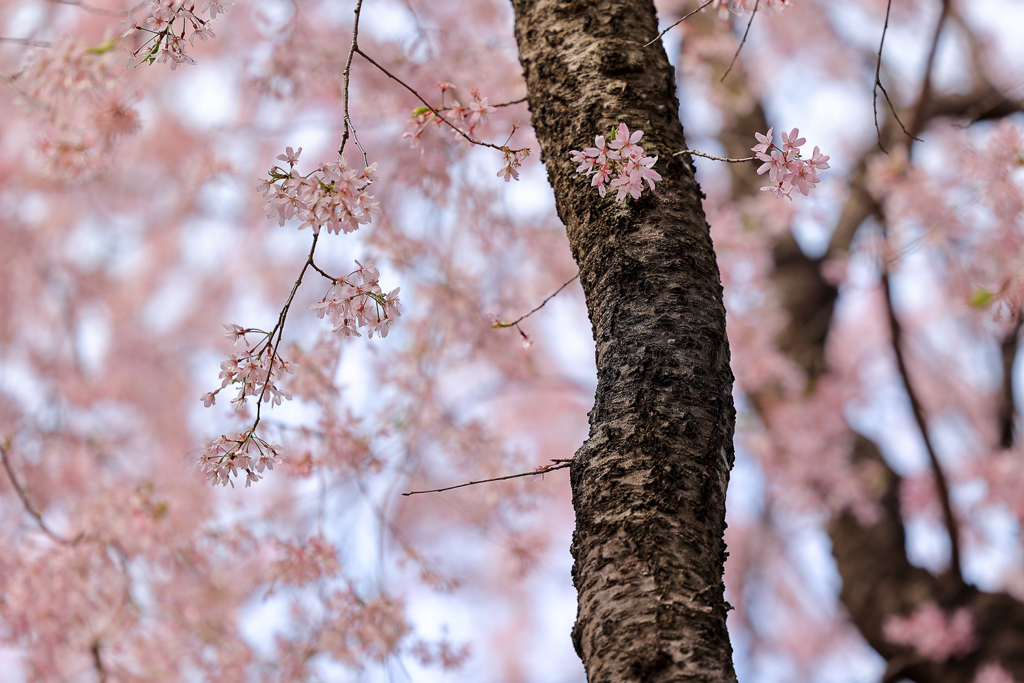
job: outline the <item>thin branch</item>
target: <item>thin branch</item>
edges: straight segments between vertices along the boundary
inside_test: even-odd
[[[389,71],[364,52],[356,45],[353,50],[388,77],[396,82],[411,93],[436,117],[442,122],[447,125],[472,144],[492,148],[505,153],[509,148],[478,140],[473,138],[452,123],[430,104],[414,89]]]
[[[728,76],[736,62],[749,33],[750,28],[758,10],[760,0],[756,0],[754,9],[753,9],[740,43],[726,71],[721,78],[719,82],[724,82],[725,78]]]
[[[881,81],[880,74],[880,70],[885,37],[887,32],[889,22],[892,0],[888,0],[885,20],[877,56],[875,78],[873,89],[873,101],[874,121],[878,138],[878,146],[884,153],[888,153],[882,143],[882,135],[878,120],[877,95],[878,90],[881,90],[895,119],[905,134],[909,137],[915,140],[920,141],[921,140],[909,132],[900,119],[896,111],[895,107]]]
[[[1013,371],[1020,343],[1020,338],[1024,317],[1018,312],[1014,329],[1005,336],[1001,344],[1002,373],[1003,377],[999,409],[1000,446],[1005,449],[1011,448],[1014,444],[1016,436],[1016,427],[1017,409],[1013,393]]]
[[[40,47],[47,48],[52,47],[52,43],[47,41],[42,41],[26,38],[16,38],[0,36],[0,42],[14,43],[34,47]]]
[[[35,509],[28,497],[27,493],[18,483],[7,456],[7,450],[4,444],[0,443],[0,459],[7,474],[9,480],[19,497],[25,509],[36,521],[42,531],[55,541],[64,544],[70,543],[69,541],[49,528],[44,521],[40,512]]]
[[[540,467],[533,471],[492,478],[476,481],[472,481],[452,486],[429,490],[419,490],[402,493],[401,496],[410,496],[416,494],[433,493],[437,493],[480,484],[501,481],[547,473],[556,470],[570,467],[572,463],[571,460],[551,460],[555,464]]]
[[[547,303],[561,292],[567,286],[580,277],[579,272],[563,284],[553,293],[543,300],[540,304],[530,311],[511,322],[497,321],[491,326],[495,329],[499,329],[516,326],[523,320],[541,309]]]
[[[939,461],[928,431],[927,422],[922,405],[912,383],[902,346],[902,330],[894,310],[888,268],[884,268],[882,273],[881,284],[884,293],[892,344],[895,354],[898,370],[902,378],[911,406],[914,417],[925,444],[943,514],[943,520],[950,538],[951,548],[951,570],[955,578],[962,584],[963,578],[961,567],[960,542],[958,527],[952,508],[948,483]]]
[[[719,157],[707,154],[696,150],[686,149],[673,154],[673,156],[680,156],[684,154],[690,154],[713,160],[734,163],[738,163],[752,161],[756,160],[756,157],[736,158]]]
[[[61,4],[77,6],[86,11],[91,13],[112,16],[129,16],[129,10],[116,10],[100,8],[91,5],[81,0],[49,0],[57,4]],[[146,3],[141,3],[132,10],[137,9]]]
[[[354,54],[358,51],[358,37],[359,21],[361,13],[362,0],[357,0],[354,12],[354,21],[350,47],[343,72],[343,121],[344,127],[342,139],[338,153],[340,158],[351,133],[364,158],[364,165],[368,166],[368,159],[366,153],[355,136],[355,130],[350,118],[349,103],[351,66]]]
[[[691,16],[702,10],[713,3],[715,0],[708,0],[708,1],[670,25],[662,31],[653,39],[639,48],[642,50],[661,39],[667,32],[687,19]]]
[[[100,648],[100,641],[95,641],[90,648],[94,666],[97,673],[99,683],[104,683],[108,680],[107,673],[104,667],[102,660]]]
[[[335,278],[327,273],[311,261],[309,265],[316,271],[324,277],[329,280],[333,282],[338,282],[340,278]]]
[[[943,0],[941,13],[936,26],[924,70],[921,88],[911,122],[911,130],[916,131],[922,130],[925,117],[925,111],[932,91],[932,71],[941,34],[950,12],[950,5],[949,0]]]
[[[497,108],[509,106],[525,102],[527,101],[527,97],[524,97],[514,100],[502,103],[490,105]]]
[[[434,116],[447,125],[472,144],[492,148],[503,152],[509,152],[509,148],[474,139],[445,118],[414,89],[360,49],[358,42],[358,32],[361,13],[362,0],[358,0],[354,12],[355,16],[350,47],[343,73],[344,129],[338,156],[341,156],[350,134],[363,155],[364,159],[364,165],[368,165],[367,155],[357,138],[355,129],[351,122],[349,110],[349,88],[353,55],[358,54],[383,73],[413,94]],[[506,106],[526,101],[526,97],[520,99],[492,106]]]
[[[59,114],[55,108],[36,97],[20,86],[13,77],[0,73],[0,80],[6,83],[27,102],[46,113],[54,123],[66,130],[71,130],[81,135],[85,135],[84,131],[68,121]]]
[[[250,432],[254,434],[261,418],[261,408],[270,385],[270,381],[273,371],[273,364],[276,358],[283,336],[284,325],[291,305],[306,271],[312,264],[319,234],[314,232],[310,251],[304,264],[279,315],[278,321],[267,337],[267,342],[272,349],[265,383],[257,399],[256,416]],[[275,333],[278,341],[274,343]]]

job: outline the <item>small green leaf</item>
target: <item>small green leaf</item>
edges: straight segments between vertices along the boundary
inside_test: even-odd
[[[421,106],[412,110],[412,117],[415,118],[428,112],[431,112],[431,108],[426,106]]]
[[[993,298],[993,294],[983,289],[977,289],[972,293],[970,300],[970,306],[977,308],[986,308]]]
[[[86,52],[90,54],[104,54],[111,51],[115,46],[117,42],[118,38],[111,38],[101,43],[91,47],[87,48]]]

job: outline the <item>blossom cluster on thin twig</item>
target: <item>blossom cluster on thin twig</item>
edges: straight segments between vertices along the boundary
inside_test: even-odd
[[[523,161],[529,154],[529,148],[512,148],[507,145],[518,128],[518,124],[513,125],[512,130],[503,145],[495,145],[481,142],[472,138],[476,125],[488,123],[488,115],[497,111],[497,107],[490,105],[488,97],[481,97],[478,89],[474,88],[470,90],[471,100],[467,105],[463,105],[453,97],[451,103],[445,104],[445,93],[452,90],[457,90],[457,86],[447,82],[441,82],[436,86],[441,92],[441,102],[438,107],[422,106],[415,108],[412,112],[411,122],[417,129],[413,132],[404,133],[403,138],[410,140],[412,148],[418,148],[421,136],[431,123],[435,128],[446,124],[452,129],[454,134],[465,138],[473,144],[483,144],[500,150],[504,156],[504,164],[496,174],[507,182],[519,179],[519,169]]]
[[[129,20],[121,23],[126,29],[121,37],[127,37],[137,32],[148,33],[152,35],[133,51],[129,51],[125,68],[131,68],[146,62],[150,64],[168,62],[173,71],[181,63],[193,65],[197,62],[186,53],[186,47],[192,47],[196,37],[205,42],[208,37],[216,37],[209,25],[226,9],[220,0],[203,0],[197,13],[195,0],[149,0],[148,7],[151,16],[145,21],[145,25],[139,23],[135,17],[133,11],[129,11]],[[191,32],[186,45],[186,34],[190,28]],[[200,12],[209,16],[205,19],[199,16]]]
[[[287,313],[306,269],[311,267],[332,282],[327,294],[319,303],[310,306],[322,319],[326,314],[334,323],[334,331],[344,336],[360,336],[357,327],[369,327],[368,336],[387,336],[391,324],[400,314],[397,288],[385,295],[379,285],[379,272],[370,260],[344,278],[332,278],[312,262],[321,227],[329,233],[348,233],[369,222],[378,208],[367,191],[376,168],[376,163],[358,171],[349,167],[341,156],[334,162],[323,163],[310,173],[301,176],[295,168],[302,150],[289,147],[277,159],[287,164],[287,169],[275,165],[256,188],[268,200],[265,208],[269,217],[277,219],[280,225],[293,218],[301,221],[299,228],[311,227],[314,236],[311,251],[275,326],[269,332],[226,323],[227,336],[236,345],[244,339],[246,351],[229,355],[221,365],[221,387],[200,397],[206,407],[214,406],[217,393],[230,385],[238,388],[238,394],[232,401],[237,411],[252,396],[256,397],[256,416],[251,428],[232,437],[222,436],[209,445],[197,464],[214,484],[227,485],[241,471],[246,472],[246,486],[260,479],[264,468],[272,469],[274,463],[281,462],[282,454],[276,444],[269,444],[256,434],[262,402],[277,405],[292,398],[291,393],[278,387],[273,378],[292,371],[292,366],[279,353]],[[254,345],[250,345],[248,335],[263,335]],[[254,459],[249,454],[253,447],[260,457]]]
[[[474,88],[469,91],[472,99],[467,105],[462,105],[453,95],[451,103],[445,104],[445,92],[459,89],[454,84],[443,82],[436,86],[441,92],[441,104],[437,107],[420,106],[413,110],[411,122],[417,127],[416,132],[403,134],[403,138],[410,139],[413,148],[417,147],[419,138],[432,122],[436,128],[440,126],[447,120],[455,129],[471,136],[477,124],[487,124],[489,115],[496,112],[497,108],[489,104],[489,98],[480,96],[479,90]],[[444,113],[444,120],[439,116]]]
[[[295,151],[289,146],[285,153],[278,156],[279,160],[287,162],[289,167],[287,171],[276,165],[269,172],[270,180],[261,180],[256,189],[268,200],[265,207],[268,217],[277,219],[281,226],[289,219],[296,218],[301,221],[299,229],[310,227],[316,235],[322,226],[330,233],[349,233],[370,222],[372,215],[378,211],[378,206],[366,191],[371,183],[377,164],[372,164],[360,171],[353,169],[340,156],[337,162],[325,162],[308,174],[301,176],[295,168],[302,150]]]
[[[273,470],[274,465],[283,462],[280,447],[275,443],[268,443],[255,433],[255,428],[231,436],[223,435],[211,444],[200,457],[196,465],[213,485],[234,486],[233,477],[239,476],[239,470],[246,475],[246,487],[263,478],[261,473],[265,470]]]
[[[799,132],[796,127],[789,133],[782,132],[782,143],[781,147],[773,143],[773,128],[769,128],[766,134],[754,133],[759,144],[751,148],[756,158],[764,162],[757,172],[760,176],[767,172],[772,183],[760,189],[764,191],[770,191],[778,197],[785,197],[792,199],[791,192],[794,188],[806,196],[820,180],[818,175],[821,171],[829,168],[829,156],[821,154],[819,149],[816,145],[810,159],[802,159],[799,148],[807,141],[799,136]]]
[[[361,336],[357,328],[367,326],[370,339],[376,333],[386,338],[392,321],[400,316],[399,287],[385,295],[379,285],[379,273],[372,260],[362,264],[357,261],[358,269],[343,279],[336,279],[320,302],[310,306],[320,318],[327,316],[334,324],[333,331],[344,337]]]
[[[221,387],[213,392],[208,392],[201,397],[206,407],[214,406],[216,394],[229,385],[238,387],[238,394],[232,401],[237,411],[252,396],[256,396],[258,401],[271,402],[275,405],[280,405],[283,400],[291,400],[291,394],[278,388],[273,381],[273,373],[293,372],[291,364],[273,351],[271,340],[271,333],[251,328],[244,328],[235,324],[223,324],[228,331],[225,336],[233,340],[236,347],[239,340],[246,340],[246,351],[229,355],[227,359],[221,363],[221,371],[219,377],[222,381]],[[264,338],[253,346],[249,346],[247,334],[261,334]]]
[[[655,192],[655,181],[661,181],[662,177],[652,168],[659,158],[644,156],[644,149],[636,144],[644,134],[640,129],[631,134],[626,124],[620,122],[611,140],[606,142],[605,136],[599,135],[595,137],[595,146],[581,151],[573,150],[569,152],[573,162],[578,164],[577,172],[593,177],[591,185],[597,187],[600,196],[605,197],[608,186],[617,190],[616,201],[620,202],[624,200],[627,194],[636,199],[640,197],[643,189],[643,181],[646,180],[651,191]]]

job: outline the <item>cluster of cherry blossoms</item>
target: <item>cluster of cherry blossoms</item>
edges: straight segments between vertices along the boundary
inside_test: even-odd
[[[601,197],[605,197],[608,186],[617,190],[616,201],[620,202],[624,200],[627,194],[636,199],[640,197],[643,189],[643,181],[646,180],[652,192],[655,192],[655,181],[662,181],[662,176],[652,169],[659,157],[644,157],[644,150],[636,144],[643,136],[643,131],[637,130],[631,134],[626,124],[620,122],[612,140],[607,143],[604,136],[598,135],[595,139],[595,146],[582,151],[570,150],[573,162],[579,164],[576,172],[594,176],[590,185],[596,186]]]
[[[913,648],[922,658],[937,662],[943,662],[951,657],[962,658],[974,650],[978,646],[971,612],[966,608],[960,608],[950,615],[934,602],[927,602],[909,616],[888,616],[883,625],[883,633],[888,642]]]
[[[821,154],[819,149],[816,145],[810,159],[802,159],[799,148],[807,141],[799,136],[799,131],[795,127],[789,134],[782,132],[782,147],[773,144],[773,128],[769,128],[766,134],[754,133],[759,144],[751,148],[757,159],[765,162],[756,172],[761,175],[767,172],[772,184],[762,187],[762,191],[770,191],[778,197],[786,197],[792,200],[791,192],[794,188],[806,196],[820,180],[818,175],[821,171],[829,168],[829,156]]]
[[[276,166],[269,171],[270,180],[262,180],[256,188],[268,200],[265,207],[268,217],[276,218],[281,226],[289,219],[296,218],[301,221],[299,230],[310,226],[315,234],[319,234],[320,228],[325,226],[328,233],[349,233],[370,222],[372,214],[377,213],[378,206],[366,191],[371,183],[377,164],[372,164],[360,171],[353,169],[340,156],[337,162],[325,162],[309,174],[301,175],[294,169],[303,148],[295,151],[290,147],[276,158],[289,164],[288,171]]]
[[[412,148],[418,147],[420,137],[430,124],[439,127],[447,121],[455,130],[457,134],[471,135],[478,123],[487,124],[487,116],[497,111],[495,107],[490,105],[487,97],[481,97],[478,89],[474,88],[470,91],[471,100],[466,106],[453,98],[453,103],[445,105],[445,93],[451,90],[457,90],[457,86],[447,82],[441,82],[436,86],[441,92],[441,104],[437,107],[422,106],[413,110],[411,123],[416,126],[416,132],[403,134],[403,138],[410,139]]]
[[[478,89],[469,90],[472,100],[465,106],[455,100],[449,105],[445,105],[445,93],[458,88],[449,82],[441,82],[436,86],[441,92],[441,104],[437,107],[421,106],[412,111],[411,123],[416,127],[416,131],[403,134],[403,138],[410,140],[412,148],[418,148],[421,136],[431,123],[435,128],[448,123],[455,135],[464,137],[474,144],[483,144],[500,150],[504,156],[504,164],[496,174],[507,182],[519,179],[519,169],[523,161],[529,154],[529,148],[513,149],[507,145],[518,128],[518,124],[512,126],[512,130],[504,144],[500,146],[480,142],[471,138],[477,123],[488,123],[487,116],[497,111],[495,106],[490,105],[487,97],[481,97]]]
[[[246,474],[246,487],[263,478],[261,473],[266,469],[273,470],[274,465],[282,462],[280,447],[275,443],[268,443],[257,435],[254,428],[230,437],[223,435],[213,442],[200,457],[196,465],[213,485],[234,486],[233,478],[239,476],[239,470]]]
[[[28,55],[24,69],[9,83],[18,94],[17,102],[30,111],[46,112],[45,122],[41,122],[35,147],[48,171],[58,177],[80,179],[100,170],[113,160],[117,142],[139,131],[141,122],[134,106],[137,96],[120,69],[114,47],[116,40],[110,40],[91,46],[66,35],[50,47],[33,50]]]
[[[379,285],[379,273],[372,260],[362,264],[357,261],[358,269],[349,274],[347,278],[335,280],[322,300],[310,306],[320,318],[327,316],[334,324],[333,331],[344,337],[361,336],[357,328],[368,327],[368,337],[372,338],[375,332],[382,337],[387,337],[392,320],[400,316],[399,287],[385,295]]]
[[[518,169],[521,165],[522,161],[529,155],[529,149],[525,148],[514,150],[503,146],[502,151],[504,155],[504,165],[497,173],[497,177],[503,177],[505,182],[509,182],[513,179],[518,181],[519,177]]]
[[[236,347],[239,339],[246,339],[246,350],[240,353],[231,354],[221,365],[219,377],[222,381],[221,387],[213,392],[207,392],[201,398],[207,408],[215,403],[216,394],[229,385],[237,386],[239,393],[232,401],[237,411],[251,395],[257,397],[257,401],[270,402],[279,406],[283,400],[291,400],[291,394],[278,388],[272,378],[282,372],[293,373],[292,364],[285,360],[276,352],[270,341],[270,333],[250,328],[243,328],[235,324],[223,324],[228,331],[226,337],[233,340]],[[249,334],[262,334],[264,339],[251,348],[246,337]]]
[[[129,51],[126,68],[137,66],[142,63],[169,62],[172,70],[182,63],[193,65],[197,63],[186,52],[186,47],[191,47],[197,37],[203,41],[215,36],[209,25],[226,9],[219,0],[203,0],[197,13],[195,0],[148,0],[148,8],[151,15],[142,26],[136,19],[133,12],[129,11],[129,20],[121,23],[126,29],[121,37],[126,37],[140,31],[152,35],[133,51]],[[186,46],[186,35],[190,28],[191,33]],[[209,16],[205,19],[199,17],[200,12]],[[180,21],[180,29],[176,25]]]
[[[251,395],[257,400],[278,405],[284,400],[290,400],[293,395],[275,386],[274,377],[284,372],[293,373],[292,364],[282,358],[271,343],[272,333],[225,323],[226,335],[237,346],[239,340],[246,340],[246,351],[229,355],[221,364],[221,387],[200,397],[206,407],[214,406],[217,393],[230,385],[238,387],[238,394],[232,401],[238,411]],[[232,437],[222,435],[208,446],[196,464],[213,484],[233,484],[232,477],[237,477],[240,470],[246,473],[246,487],[262,478],[259,473],[282,461],[280,447],[273,443],[269,444],[257,435],[254,426],[247,431],[239,433]],[[263,339],[253,346],[249,346],[248,334],[262,335]]]

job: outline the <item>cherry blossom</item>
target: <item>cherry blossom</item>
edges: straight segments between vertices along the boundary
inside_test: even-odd
[[[807,140],[801,137],[797,128],[782,133],[782,147],[773,144],[773,128],[769,128],[766,134],[755,133],[758,144],[751,148],[757,159],[764,162],[756,172],[761,175],[767,172],[773,184],[760,188],[781,197],[786,197],[792,200],[791,191],[795,189],[806,196],[820,180],[819,175],[821,171],[829,168],[829,156],[821,154],[819,149],[816,145],[810,160],[801,159],[800,148]]]
[[[973,651],[977,644],[974,633],[973,619],[968,609],[961,609],[950,615],[943,611],[937,604],[931,602],[924,605],[908,616],[890,616],[884,625],[884,634],[889,641],[895,644],[913,647],[921,656],[940,663],[951,657],[961,658]]]
[[[644,179],[652,192],[656,192],[655,181],[662,181],[661,175],[652,169],[659,157],[644,157],[644,150],[636,144],[643,137],[643,131],[638,130],[630,133],[626,123],[619,123],[613,138],[608,142],[602,134],[595,137],[595,146],[586,148],[582,151],[574,150],[570,151],[571,160],[578,165],[576,172],[589,176],[593,175],[591,185],[597,188],[600,196],[605,198],[608,187],[616,189],[616,201],[621,202],[628,196],[638,199],[642,193]]]
[[[121,23],[125,29],[122,38],[141,34],[149,36],[134,50],[128,50],[126,69],[145,63],[168,63],[172,71],[181,63],[196,65],[195,60],[186,53],[186,33],[191,30],[187,41],[189,46],[193,46],[195,38],[205,41],[214,35],[210,25],[224,9],[223,4],[214,0],[205,0],[197,13],[195,3],[182,0],[149,0],[145,4],[150,14],[142,26],[135,17],[134,10],[129,13],[129,20]],[[204,19],[199,15],[204,13],[209,17]]]
[[[334,323],[333,331],[343,337],[360,336],[358,328],[367,326],[370,339],[376,333],[381,337],[386,337],[395,318],[400,316],[399,287],[384,295],[379,285],[379,272],[371,260],[362,265],[357,261],[358,268],[343,279],[335,280],[321,301],[310,306],[320,318],[329,317]]]
[[[265,207],[268,217],[277,219],[281,227],[290,219],[299,219],[299,230],[309,227],[317,235],[323,226],[328,233],[349,233],[370,222],[379,209],[367,192],[377,167],[376,162],[359,171],[351,168],[340,156],[337,162],[325,162],[307,175],[301,175],[294,168],[302,149],[295,152],[289,147],[277,158],[290,164],[287,171],[276,166],[269,171],[269,180],[261,180],[256,189],[268,200]]]

